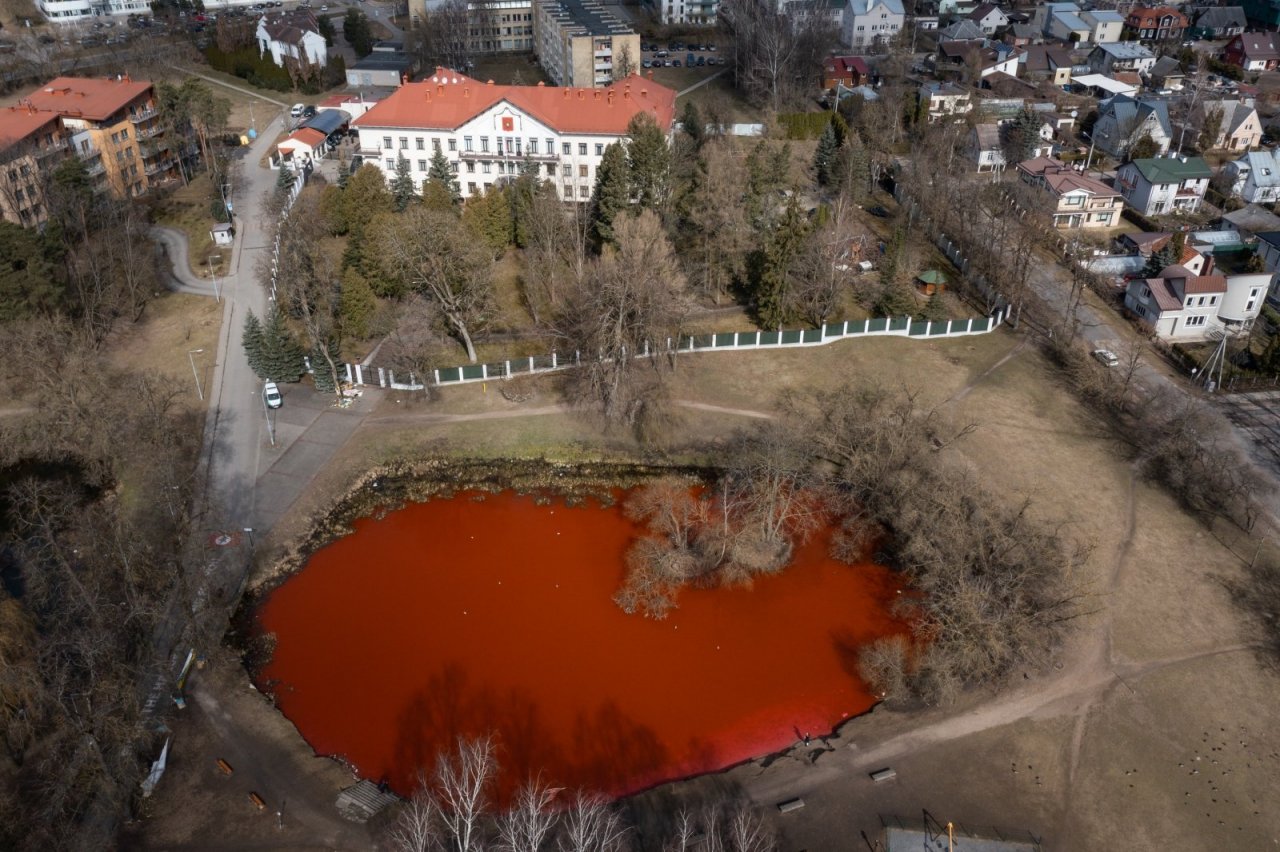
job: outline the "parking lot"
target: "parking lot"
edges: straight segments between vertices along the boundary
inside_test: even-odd
[[[642,42],[642,68],[679,67],[701,67],[727,64],[725,58],[719,55],[717,45],[710,43],[687,43],[676,41],[665,44]]]

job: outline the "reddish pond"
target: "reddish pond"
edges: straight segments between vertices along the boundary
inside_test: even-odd
[[[622,578],[622,554],[638,531],[617,507],[538,505],[531,498],[505,494],[431,501],[357,523],[354,533],[324,548],[268,599],[259,614],[262,627],[278,635],[274,658],[265,672],[280,706],[318,753],[345,756],[368,779],[384,778],[403,793],[419,767],[431,768],[436,752],[460,734],[497,733],[506,786],[539,771],[554,783],[622,794],[669,779],[712,770],[788,746],[807,732],[816,736],[874,703],[856,676],[856,648],[903,627],[887,614],[899,586],[890,572],[871,564],[850,567],[827,558],[823,536],[805,546],[785,574],[758,580],[752,589],[684,590],[677,609],[663,622],[621,612],[611,599]]]

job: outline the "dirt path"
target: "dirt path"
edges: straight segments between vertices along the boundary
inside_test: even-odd
[[[414,423],[450,423],[521,418],[571,413],[576,409],[562,403],[538,407],[470,413],[450,414],[428,411],[409,411],[372,417],[369,422],[376,425]],[[773,419],[775,415],[766,411],[725,407],[688,400],[675,400],[674,405],[695,410],[732,415],[756,419]]]

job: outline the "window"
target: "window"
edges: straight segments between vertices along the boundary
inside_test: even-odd
[[[418,170],[424,172],[428,170],[428,161],[420,158],[417,162],[417,166]]]
[[[548,164],[546,167],[546,172],[548,177],[555,177],[555,164]]]
[[[550,138],[546,138],[546,151],[548,155],[554,155],[555,146],[554,139]]]
[[[563,189],[565,198],[570,200],[574,198],[573,191],[573,187],[566,184]]]
[[[1112,217],[1112,213],[1107,213],[1103,214],[1096,214],[1095,218],[1098,223],[1102,224],[1110,224]]]
[[[1206,300],[1204,296],[1200,296],[1198,300],[1198,306],[1202,306],[1204,305]]]
[[[467,151],[473,151],[473,141],[471,136],[465,136],[463,140],[464,150]]]
[[[486,136],[482,136],[480,139],[481,152],[489,152],[489,138]]]
[[[448,150],[451,152],[455,152],[457,149],[457,143],[455,138],[450,138],[448,141]]]
[[[402,150],[408,150],[408,137],[399,137],[399,148]]]
[[[421,137],[415,138],[415,150],[424,150],[424,141]]]
[[[506,165],[505,161],[499,161],[497,164],[497,170],[499,174],[506,174]]]
[[[579,143],[579,152],[578,152],[580,156],[586,156],[588,153],[588,147],[587,143]]]
[[[383,149],[391,149],[393,146],[392,137],[388,136],[383,136]]]
[[[1246,311],[1252,311],[1256,303],[1255,300],[1252,299],[1247,302]]]
[[[477,191],[477,184],[474,182],[468,182],[468,194],[474,195]]]
[[[587,186],[584,185],[579,187],[579,196],[585,199],[590,197],[591,189]]]
[[[1212,307],[1213,306],[1217,304],[1218,298],[1217,296],[1211,296],[1210,299],[1209,303]]]
[[[536,155],[538,152],[538,141],[535,137],[528,140],[528,145],[527,150],[530,155]]]
[[[486,174],[491,173],[491,164],[488,160],[482,163],[482,172]]]
[[[459,173],[459,164],[456,162],[452,162],[450,165],[450,172],[455,175]]]
[[[562,154],[566,156],[571,155],[572,151],[571,144],[566,142],[562,144]]]
[[[566,163],[562,168],[562,177],[572,177],[572,167]]]
[[[601,143],[597,143],[595,146],[595,153],[597,157],[603,156],[604,149],[604,145]]]
[[[468,173],[475,173],[475,161],[467,161],[466,164]]]
[[[1250,298],[1256,298],[1259,293],[1259,288],[1253,288],[1250,293]]]
[[[1197,327],[1204,326],[1207,320],[1206,316],[1201,315],[1197,316],[1187,317],[1184,324],[1187,327]]]
[[[579,178],[588,178],[588,165],[579,165]]]
[[[387,171],[394,171],[395,165],[395,160],[386,157],[385,162],[385,166]]]
[[[129,130],[126,128],[120,131],[120,138],[122,142],[129,140]]]

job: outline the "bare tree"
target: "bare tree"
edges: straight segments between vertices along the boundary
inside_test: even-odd
[[[389,835],[389,840],[395,852],[434,852],[442,847],[440,832],[438,803],[431,792],[429,779],[423,773],[419,773],[415,789],[411,797],[402,807]]]
[[[575,795],[572,803],[564,814],[557,846],[560,852],[621,852],[629,846],[628,839],[629,831],[616,807],[603,797],[579,791]]]
[[[490,788],[498,771],[492,738],[487,736],[475,739],[459,738],[452,753],[438,755],[435,773],[435,799],[441,823],[456,852],[479,852],[484,846],[483,830],[488,814]]]
[[[540,852],[546,845],[556,829],[559,814],[553,809],[554,801],[561,789],[549,787],[539,775],[522,786],[517,792],[510,808],[499,815],[497,821],[498,847],[506,852]]]

